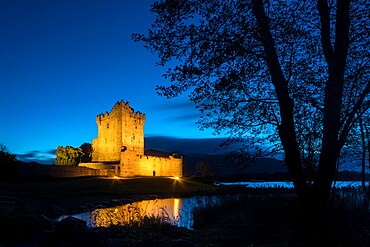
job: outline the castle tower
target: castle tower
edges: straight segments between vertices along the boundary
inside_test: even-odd
[[[121,157],[121,152],[125,151],[128,154],[135,156],[144,154],[144,133],[145,115],[139,112],[135,113],[133,108],[131,108],[128,102],[126,103],[122,101],[121,102],[117,102],[109,113],[101,114],[96,117],[96,122],[98,126],[98,137],[93,140],[92,144],[93,148],[92,161],[97,162],[120,163]]]
[[[101,114],[96,117],[96,122],[98,126],[98,137],[93,140],[92,144],[93,150],[92,159],[92,163],[80,163],[80,165],[96,169],[106,170],[104,174],[108,174],[109,167],[114,167],[114,174],[126,177],[139,176],[182,176],[182,166],[183,162],[182,158],[175,155],[165,155],[153,156],[144,154],[144,126],[146,119],[145,115],[131,108],[128,102],[121,101],[116,103],[109,113]]]

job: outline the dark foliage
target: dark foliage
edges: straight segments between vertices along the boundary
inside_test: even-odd
[[[81,162],[87,163],[91,162],[92,158],[93,149],[91,144],[89,143],[85,143],[81,145],[80,148],[82,150],[83,154],[81,158]]]
[[[147,34],[133,34],[133,40],[143,42],[145,47],[159,57],[158,65],[169,67],[163,77],[170,81],[170,85],[158,86],[158,94],[170,98],[186,92],[202,114],[199,123],[201,128],[213,128],[216,134],[225,133],[231,135],[228,143],[243,142],[246,158],[252,158],[249,151],[254,148],[254,156],[263,156],[278,152],[284,154],[286,164],[303,207],[302,214],[313,226],[322,220],[340,159],[349,144],[348,140],[358,138],[357,123],[360,116],[370,114],[370,86],[369,75],[370,67],[369,2],[364,0],[310,1],[271,1],[253,0],[245,1],[159,0],[153,4],[151,10],[156,17]]]
[[[0,175],[0,179],[12,178],[16,176],[17,170],[17,164],[16,155],[10,153],[6,147],[7,146],[1,145],[0,146],[0,166],[1,170]]]

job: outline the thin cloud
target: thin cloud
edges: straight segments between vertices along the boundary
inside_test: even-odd
[[[56,149],[51,149],[46,152],[47,153],[53,155],[55,155]]]
[[[167,121],[189,121],[191,120],[195,122],[195,121],[199,119],[200,115],[201,114],[193,113],[191,114],[185,114],[174,116],[163,118]]]
[[[145,149],[157,149],[162,151],[171,152],[176,152],[182,155],[197,154],[218,154],[225,153],[231,150],[220,150],[219,147],[222,142],[227,139],[223,138],[211,138],[199,139],[181,138],[177,138],[161,136],[150,136],[145,138]]]
[[[166,111],[169,110],[194,110],[195,108],[195,104],[187,99],[182,99],[178,100],[167,100],[161,103],[154,106],[152,107],[156,110]]]
[[[26,153],[18,154],[16,154],[18,160],[25,162],[37,162],[43,164],[53,164],[55,159],[55,151],[54,149],[52,150],[43,151],[37,150],[33,150]]]
[[[177,109],[194,109],[195,107],[194,103],[189,101],[185,101],[187,102],[178,102],[166,104],[165,110],[166,109],[170,110]]]

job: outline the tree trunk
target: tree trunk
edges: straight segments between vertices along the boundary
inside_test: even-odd
[[[323,118],[323,132],[322,145],[317,176],[314,185],[314,190],[317,195],[318,203],[323,204],[317,208],[325,211],[325,206],[330,195],[331,186],[335,176],[336,164],[340,154],[339,136],[341,125],[341,113],[343,93],[344,78],[344,74],[346,66],[349,43],[349,29],[350,23],[349,12],[350,0],[338,0],[337,2],[334,47],[333,47],[331,39],[330,12],[327,0],[318,0],[318,8],[320,17],[321,29],[321,41],[325,58],[328,66],[329,77],[325,89],[324,111]]]
[[[366,185],[366,155],[368,146],[366,142],[368,138],[365,137],[365,132],[362,118],[359,119],[359,124],[361,135],[362,150],[361,165],[361,176],[362,188],[365,194],[369,199],[370,197],[370,191],[369,191],[367,186]]]
[[[294,186],[296,190],[297,194],[300,199],[304,198],[308,188],[307,180],[303,169],[301,163],[300,153],[297,140],[294,121],[294,102],[289,94],[288,83],[284,76],[277,54],[274,40],[271,34],[269,20],[264,10],[263,1],[259,0],[252,0],[252,11],[257,21],[258,29],[262,44],[264,48],[265,55],[265,59],[271,73],[272,83],[275,89],[279,104],[281,120],[281,123],[278,129],[279,134],[285,154],[285,162],[292,177]]]
[[[307,180],[303,169],[301,165],[300,152],[298,146],[294,124],[294,103],[289,94],[288,84],[283,74],[276,51],[274,40],[271,34],[269,21],[264,9],[263,1],[259,0],[252,0],[252,8],[253,14],[257,20],[258,30],[264,50],[266,62],[271,73],[272,80],[279,103],[281,122],[279,129],[279,134],[285,153],[285,160],[301,203],[301,210],[302,226],[305,226],[306,230],[314,229],[320,232],[324,226],[327,201],[330,195],[331,188],[335,175],[337,161],[340,153],[339,138],[344,79],[344,74],[349,43],[348,38],[350,21],[349,20],[349,0],[338,1],[337,5],[335,39],[335,49],[332,48],[330,18],[330,10],[328,6],[327,0],[318,0],[318,8],[320,16],[321,30],[321,41],[326,61],[328,65],[328,71],[329,75],[325,90],[322,146],[317,175],[313,187],[308,186]]]

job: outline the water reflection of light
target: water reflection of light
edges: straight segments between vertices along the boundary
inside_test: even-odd
[[[179,212],[180,208],[179,207],[180,203],[180,199],[176,198],[172,199],[174,200],[173,213],[175,221],[176,220],[179,218]]]
[[[207,196],[199,196],[201,197],[179,198],[148,200],[141,201],[110,208],[97,209],[92,211],[79,214],[62,216],[58,219],[60,220],[69,216],[75,217],[86,221],[89,227],[108,227],[114,225],[125,225],[141,219],[146,215],[164,216],[169,223],[190,229],[192,229],[193,219],[192,209],[196,206],[201,206],[211,202],[212,203],[218,203],[220,197],[214,196],[209,197]]]
[[[98,227],[102,226],[105,227],[112,225],[121,225],[128,224],[132,223],[136,221],[141,221],[145,216],[165,218],[169,223],[173,223],[178,220],[181,208],[181,199],[175,198],[170,199],[150,200],[142,201],[124,205],[113,208],[107,208],[97,209],[91,212],[91,221],[93,226]]]

